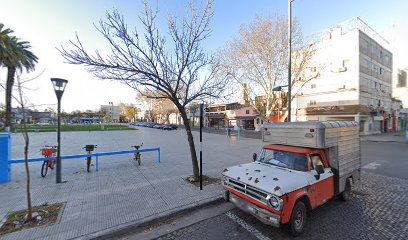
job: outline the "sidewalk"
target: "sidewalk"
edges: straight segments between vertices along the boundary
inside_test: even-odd
[[[182,210],[213,201],[221,197],[222,189],[219,184],[207,186],[201,191],[184,180],[192,171],[190,156],[187,142],[183,131],[164,131],[153,129],[142,129],[138,131],[117,132],[93,137],[112,145],[119,146],[122,150],[126,145],[129,149],[129,139],[143,139],[144,146],[152,145],[154,141],[162,148],[161,157],[162,163],[158,166],[155,161],[156,155],[142,154],[142,166],[138,166],[131,160],[131,156],[112,156],[115,158],[100,159],[100,168],[99,172],[86,173],[82,159],[70,162],[63,162],[63,179],[68,181],[62,184],[55,184],[55,170],[45,178],[38,177],[39,164],[32,164],[32,197],[34,206],[46,203],[66,202],[60,222],[54,225],[30,229],[13,233],[0,237],[0,239],[70,239],[74,238],[89,239],[134,224],[138,224]],[[204,174],[214,177],[220,177],[220,173],[225,167],[246,162],[250,162],[252,153],[259,151],[261,141],[253,139],[240,140],[236,139],[230,139],[218,134],[203,134],[203,163]],[[4,218],[8,212],[26,208],[25,178],[22,169],[23,165],[13,166],[13,183],[0,185],[0,220]],[[18,143],[17,136],[13,136],[14,140],[13,145]],[[199,140],[197,132],[194,132],[195,140]],[[35,136],[41,135],[33,135],[32,140],[36,141]],[[99,141],[97,146],[104,146]],[[53,138],[55,133],[50,133]]]
[[[403,133],[404,132],[394,132],[392,133],[386,133],[374,135],[362,136],[360,137],[361,141],[384,142],[391,142],[408,143],[408,139],[407,141]]]
[[[230,128],[230,135],[233,136],[238,136],[238,132],[239,133],[239,137],[249,138],[256,139],[262,139],[262,132],[260,131],[250,130],[240,129],[240,131],[238,131],[232,128]],[[203,130],[203,132],[223,135],[226,136],[227,136],[227,132],[226,128],[220,128],[204,127]],[[200,131],[200,128],[196,126],[195,126],[191,128],[194,131]]]

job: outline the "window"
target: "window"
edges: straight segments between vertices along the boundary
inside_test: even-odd
[[[261,152],[257,161],[267,164],[274,165],[280,167],[286,168],[299,171],[308,171],[308,163],[306,155],[302,154],[287,152],[275,150],[267,149],[262,149],[262,152]]]
[[[310,168],[311,170],[316,168],[317,165],[319,165],[323,166],[322,160],[320,155],[318,154],[314,154],[310,155],[311,164]]]
[[[249,114],[249,110],[246,110],[246,114]]]
[[[316,72],[316,67],[311,67],[311,72]]]
[[[311,88],[313,89],[316,88],[316,84],[314,83],[315,84],[311,84]]]
[[[309,103],[310,106],[312,106],[316,105],[316,100],[310,100]]]

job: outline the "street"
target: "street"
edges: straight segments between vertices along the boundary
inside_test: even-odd
[[[306,230],[300,239],[406,239],[408,235],[408,211],[406,207],[408,203],[408,180],[398,179],[363,173],[363,179],[353,192],[350,202],[343,202],[337,199],[333,199],[322,206],[313,211],[309,218],[309,222]],[[182,239],[246,239],[292,239],[287,226],[276,228],[265,225],[254,217],[239,210],[229,203],[223,203],[228,205],[225,212],[194,223],[183,228],[175,230],[155,239],[159,240]],[[121,239],[139,239],[140,235],[133,235]],[[171,220],[173,225],[179,220]],[[210,209],[205,211],[214,211]]]
[[[361,142],[362,160],[362,168],[364,171],[378,174],[391,177],[395,177],[399,178],[408,179],[408,143],[392,142]]]

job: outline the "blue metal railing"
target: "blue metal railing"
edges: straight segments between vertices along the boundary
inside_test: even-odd
[[[61,160],[65,160],[90,157],[95,157],[96,161],[95,167],[97,172],[98,171],[99,165],[99,157],[104,156],[108,156],[126,154],[136,153],[157,151],[158,153],[158,157],[157,162],[159,165],[160,161],[160,148],[151,148],[151,149],[129,150],[125,151],[105,152],[99,152],[90,154],[86,154],[72,155],[61,156]],[[39,158],[32,158],[28,159],[28,162],[41,162],[49,160],[56,160],[56,157],[43,157]],[[17,159],[15,160],[11,160],[7,162],[10,164],[14,164],[23,163],[26,161],[23,159]]]

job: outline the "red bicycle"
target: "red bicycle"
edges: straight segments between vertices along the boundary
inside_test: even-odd
[[[44,157],[55,157],[56,155],[57,146],[43,146],[45,147],[41,149],[41,152]],[[47,160],[43,162],[41,170],[41,176],[44,177],[47,175],[48,169],[48,168],[53,169],[55,164],[55,160]]]

